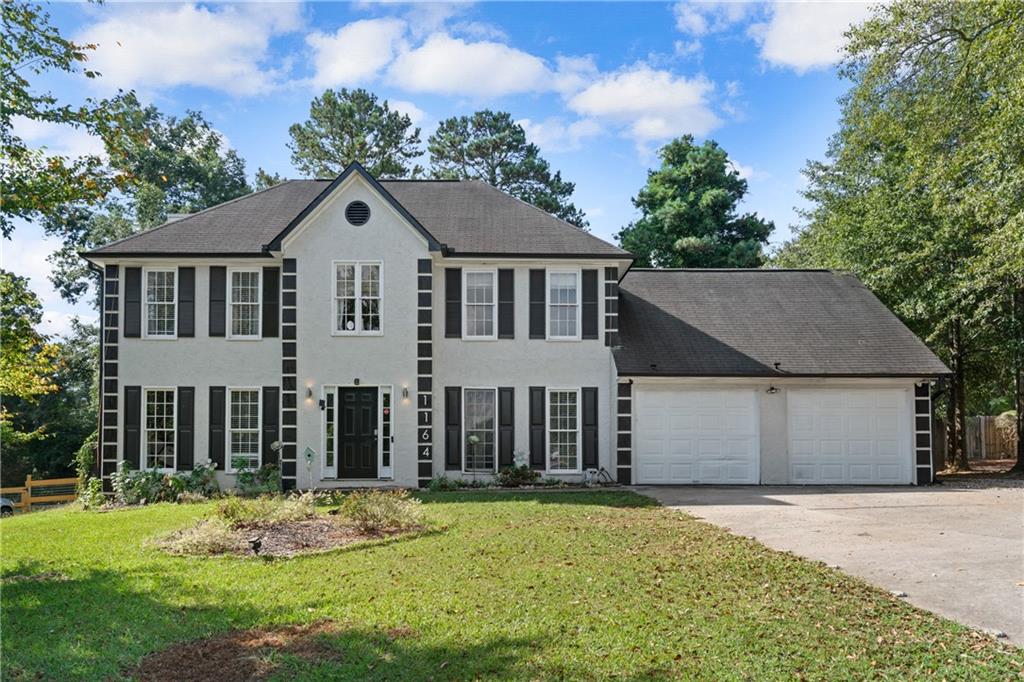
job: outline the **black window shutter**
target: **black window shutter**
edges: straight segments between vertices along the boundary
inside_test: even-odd
[[[545,317],[546,294],[545,289],[546,285],[545,270],[541,269],[530,269],[529,274],[529,339],[542,339],[546,338],[545,329],[546,325]]]
[[[581,316],[582,320],[582,339],[598,339],[598,270],[594,269],[582,270],[581,300],[582,304]]]
[[[498,274],[498,338],[505,339],[511,339],[515,338],[514,327],[515,320],[514,301],[514,282],[515,269],[499,269]]]
[[[124,415],[124,441],[123,445],[124,451],[123,460],[134,469],[140,469],[141,425],[142,399],[142,388],[138,386],[125,386]]]
[[[278,453],[271,448],[272,444],[279,439],[279,423],[280,419],[279,400],[279,388],[275,386],[265,386],[262,390],[262,460],[263,464],[278,462]]]
[[[583,454],[582,461],[584,469],[598,468],[598,387],[583,387],[582,392],[582,450]]]
[[[209,297],[209,337],[224,337],[226,328],[226,305],[227,279],[225,266],[210,266]]]
[[[195,387],[177,387],[177,440],[176,444],[177,454],[177,470],[193,470],[194,462],[194,434],[195,416],[194,412],[195,398]]]
[[[445,469],[450,470],[461,470],[461,424],[462,420],[461,399],[461,387],[450,387],[445,387]]]
[[[182,337],[195,337],[195,267],[178,267],[178,283],[177,336]]]
[[[500,387],[498,391],[498,463],[500,468],[514,466],[514,387]]]
[[[209,459],[214,462],[219,470],[225,471],[225,429],[226,389],[222,386],[211,386],[209,390],[210,397],[209,406]]]
[[[445,268],[445,338],[461,338],[462,327],[461,310],[462,303],[461,299],[462,293],[462,268]]]
[[[542,387],[529,387],[529,434],[530,468],[542,471],[546,467],[545,442],[546,389]]]
[[[125,267],[125,285],[124,296],[125,306],[124,337],[129,338],[141,338],[141,326],[142,278],[142,269],[138,267]]]
[[[267,338],[276,338],[279,334],[279,313],[280,269],[276,267],[263,267],[262,296],[262,337]]]

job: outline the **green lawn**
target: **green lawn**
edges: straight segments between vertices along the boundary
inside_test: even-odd
[[[843,679],[933,677],[952,679],[1007,679],[1022,674],[1024,655],[905,604],[857,580],[655,506],[645,498],[623,492],[503,494],[481,493],[423,495],[425,511],[439,532],[417,538],[289,560],[174,558],[146,546],[147,539],[187,525],[210,510],[210,505],[162,505],[104,514],[65,510],[41,512],[0,521],[2,544],[2,672],[4,679],[118,679],[147,653],[175,643],[236,629],[332,619],[345,625],[330,644],[341,652],[329,664],[284,660],[278,672],[282,679],[541,679],[564,678]],[[47,574],[49,579],[27,580],[11,576]],[[388,637],[391,628],[402,628],[409,636]]]

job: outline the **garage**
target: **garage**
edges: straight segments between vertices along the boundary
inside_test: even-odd
[[[911,484],[910,397],[906,389],[796,389],[788,392],[788,423],[789,477],[792,484]]]
[[[759,482],[759,452],[757,396],[753,390],[737,389],[706,390],[673,388],[645,388],[637,388],[635,414],[636,482],[642,484],[755,484]]]

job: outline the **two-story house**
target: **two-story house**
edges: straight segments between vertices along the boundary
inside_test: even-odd
[[[947,368],[855,279],[825,271],[631,271],[631,254],[481,182],[378,181],[355,163],[334,180],[291,180],[84,253],[103,280],[100,473],[106,480],[122,461],[139,468],[188,471],[195,463],[212,459],[227,487],[238,468],[278,462],[285,488],[392,485],[423,486],[435,475],[485,479],[520,455],[544,475],[576,480],[593,470],[624,483],[919,483],[931,480],[929,387]]]

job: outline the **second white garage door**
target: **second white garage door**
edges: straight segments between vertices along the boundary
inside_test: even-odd
[[[756,484],[759,480],[759,460],[757,398],[754,390],[707,390],[648,388],[638,388],[635,392],[634,413],[637,419],[633,427],[636,468],[636,482],[642,484],[676,484],[699,483],[730,484]]]
[[[788,396],[789,465],[791,483],[826,484],[906,484],[912,482],[909,426],[910,414],[908,391],[901,389],[829,389],[825,390],[791,390]]]

